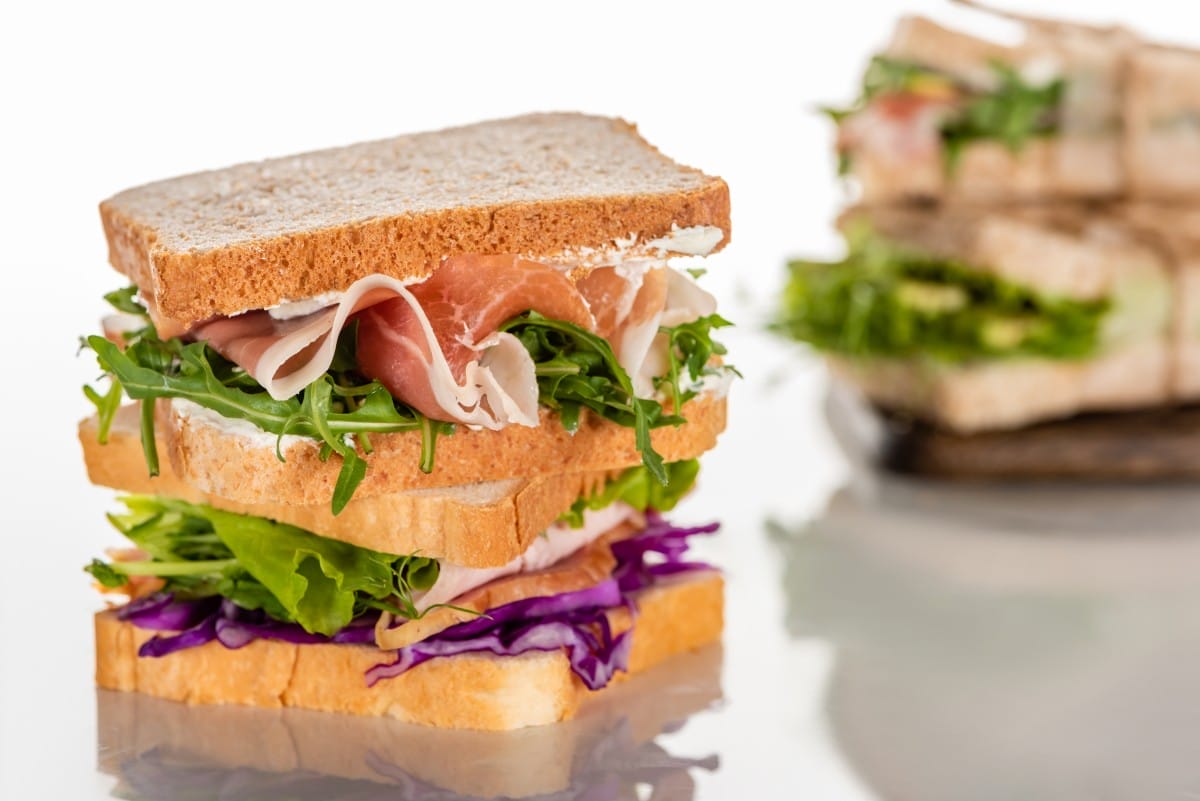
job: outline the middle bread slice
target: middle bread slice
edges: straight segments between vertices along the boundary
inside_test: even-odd
[[[620,469],[546,474],[534,477],[478,482],[429,490],[413,490],[353,499],[339,515],[333,515],[327,502],[299,504],[270,500],[270,494],[259,495],[261,502],[245,502],[200,489],[176,473],[170,460],[162,460],[160,475],[152,478],[147,473],[140,440],[137,405],[124,406],[116,415],[104,445],[98,442],[97,417],[84,418],[78,429],[90,481],[96,484],[131,493],[163,495],[297,526],[317,534],[385,553],[416,553],[466,567],[481,568],[502,566],[523,554],[538,535],[555,522],[578,499],[599,490],[606,481],[620,473]],[[701,452],[704,443],[698,441],[684,453]],[[680,432],[696,432],[691,423]]]

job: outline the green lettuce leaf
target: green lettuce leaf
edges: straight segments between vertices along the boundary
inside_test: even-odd
[[[1108,300],[1082,301],[1044,295],[966,265],[900,248],[862,230],[849,236],[850,252],[844,260],[832,263],[791,261],[781,309],[773,326],[777,331],[822,350],[854,357],[926,357],[949,363],[1020,357],[1060,359],[1088,358],[1099,349],[1101,324],[1111,305]]]
[[[694,485],[699,469],[699,460],[691,459],[665,464],[668,481],[664,484],[656,480],[644,465],[631,467],[609,482],[598,493],[578,499],[559,519],[576,528],[584,525],[584,511],[602,509],[618,501],[623,502],[640,511],[652,510],[663,512],[672,510],[681,498],[689,492]]]
[[[290,525],[177,500],[150,496],[129,496],[121,499],[129,513],[109,516],[115,527],[152,558],[143,562],[94,562],[85,569],[105,586],[118,586],[130,575],[153,575],[166,580],[166,590],[187,598],[221,595],[248,609],[261,609],[277,620],[297,623],[309,632],[332,635],[370,608],[385,608],[413,618],[418,616],[412,604],[412,592],[432,587],[440,569],[435,559],[386,554],[326,538]]]

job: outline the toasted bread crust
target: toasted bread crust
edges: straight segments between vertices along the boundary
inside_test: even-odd
[[[367,687],[363,675],[368,668],[389,658],[388,652],[365,646],[291,644],[260,640],[234,651],[214,642],[160,658],[138,658],[136,649],[154,634],[123,622],[111,610],[96,614],[97,685],[109,689],[140,692],[192,704],[239,704],[266,707],[288,706],[363,715],[386,715],[419,724],[449,728],[507,730],[571,719],[589,693],[572,673],[564,652],[535,652],[507,658],[470,654],[431,660],[398,677]],[[718,573],[707,573],[647,590],[640,595],[628,675],[640,673],[678,653],[694,650],[719,638],[723,625],[723,581]],[[631,622],[624,609],[611,613],[614,629],[626,630]]]
[[[554,413],[542,408],[538,427],[511,425],[497,431],[473,431],[461,425],[453,435],[437,438],[435,467],[430,474],[420,472],[421,437],[419,431],[372,436],[368,471],[354,498],[359,499],[411,490],[446,487],[475,482],[621,469],[642,463],[633,431],[585,412],[574,435],[566,431]],[[267,503],[311,505],[329,504],[341,462],[337,456],[321,462],[315,441],[296,441],[283,448],[284,462],[278,460],[273,444],[231,435],[200,419],[184,416],[168,401],[159,401],[159,424],[176,474],[188,484],[231,501],[256,504]],[[726,400],[703,394],[684,405],[685,425],[652,430],[652,444],[667,462],[693,458],[712,448],[726,421]]]
[[[574,114],[527,116],[300,155],[176,178],[128,190],[101,203],[100,211],[113,267],[137,283],[161,330],[178,330],[205,319],[346,289],[355,280],[377,272],[405,280],[426,276],[447,256],[466,253],[507,254],[551,258],[587,248],[608,249],[635,234],[642,243],[667,235],[673,227],[716,226],[730,236],[729,190],[724,181],[672,162],[641,138],[625,121]]]
[[[418,553],[466,567],[497,567],[517,557],[581,495],[592,492],[611,476],[609,471],[549,475],[531,479],[514,479],[494,485],[475,484],[437,492],[415,491],[353,499],[339,515],[333,516],[328,503],[301,505],[270,502],[255,504],[239,502],[199,490],[178,477],[167,459],[161,460],[159,477],[148,476],[137,428],[135,405],[121,409],[109,432],[107,445],[98,443],[98,420],[93,416],[80,422],[78,432],[90,481],[125,492],[168,496],[296,525],[318,534],[381,552],[400,554]]]

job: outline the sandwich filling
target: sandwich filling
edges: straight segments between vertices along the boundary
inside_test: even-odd
[[[141,645],[139,656],[159,657],[214,641],[228,648],[240,648],[258,638],[303,643],[373,644],[395,654],[368,673],[369,682],[397,675],[430,658],[474,651],[506,655],[566,648],[573,668],[591,689],[601,687],[626,663],[628,636],[613,633],[608,615],[616,608],[635,610],[637,592],[677,574],[710,568],[684,559],[689,536],[715,531],[716,525],[678,530],[660,518],[690,489],[696,473],[696,462],[668,464],[670,481],[661,486],[643,466],[627,470],[595,494],[582,499],[524,553],[505,566],[483,570],[458,567],[417,555],[382,554],[266,519],[160,497],[132,496],[122,499],[128,512],[109,519],[136,546],[86,568],[104,589],[130,597],[117,614],[137,627],[162,632]]]
[[[332,501],[334,512],[342,510],[365,474],[371,434],[420,430],[424,443],[421,470],[433,471],[435,438],[456,424],[495,430],[510,425],[537,426],[541,406],[554,410],[568,431],[577,428],[583,409],[632,429],[645,464],[660,482],[666,481],[664,464],[649,442],[651,428],[685,422],[679,413],[688,399],[713,386],[721,388],[733,369],[713,362],[725,349],[711,337],[712,330],[729,324],[715,313],[715,300],[688,276],[652,259],[572,271],[513,256],[464,255],[447,258],[428,279],[411,284],[377,274],[356,281],[347,291],[306,306],[254,311],[203,322],[179,337],[161,339],[132,288],[106,296],[124,317],[108,327],[109,337],[92,336],[87,341],[112,381],[108,394],[85,390],[100,410],[102,435],[123,394],[143,402],[143,442],[152,474],[157,468],[151,405],[157,397],[186,401],[281,438],[286,435],[308,436],[344,460]]]
[[[1161,335],[1168,301],[1156,291],[1144,309],[1128,309],[1123,297],[1082,300],[1049,295],[1012,282],[971,265],[903,248],[863,230],[849,238],[849,254],[839,262],[791,261],[790,274],[775,329],[824,351],[857,358],[925,358],[948,364],[1015,358],[1086,359],[1096,355],[1115,336]],[[1129,323],[1130,315],[1148,318]]]
[[[860,96],[848,109],[826,109],[838,126],[837,148],[840,174],[850,173],[856,153],[868,153],[897,162],[920,161],[941,156],[946,174],[953,174],[965,147],[977,142],[999,142],[1016,154],[1032,139],[1055,136],[1063,126],[1063,102],[1067,84],[1061,76],[1026,75],[1012,66],[992,61],[985,81],[971,81],[915,63],[876,55],[864,75]]]

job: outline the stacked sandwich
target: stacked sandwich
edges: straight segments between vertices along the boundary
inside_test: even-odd
[[[723,325],[713,298],[667,259],[709,254],[729,241],[729,192],[724,182],[668,160],[619,120],[566,114],[528,116],[254,163],[167,180],[122,192],[100,206],[112,265],[133,283],[106,296],[115,312],[87,342],[109,380],[87,390],[98,411],[79,428],[91,480],[128,493],[111,521],[131,542],[88,568],[102,588],[121,595],[121,604],[96,616],[97,684],[195,703],[236,703],[379,714],[442,727],[507,729],[568,719],[588,692],[720,637],[723,589],[719,573],[686,555],[689,539],[716,527],[676,528],[661,517],[693,486],[699,457],[723,430],[730,369],[711,333]]]
[[[1172,75],[1200,68],[1200,55],[1144,44],[1131,32],[1025,19],[1025,41],[1006,47],[944,28],[924,18],[901,19],[889,46],[869,63],[860,98],[849,109],[833,111],[841,170],[860,190],[860,204],[842,214],[838,223],[847,241],[847,256],[836,263],[793,261],[777,328],[828,353],[835,372],[878,406],[959,434],[1017,428],[1086,411],[1155,407],[1197,397],[1196,318],[1192,237],[1170,223],[1187,210],[1162,204],[1200,197],[1200,184],[1186,164],[1200,159],[1196,109]]]

